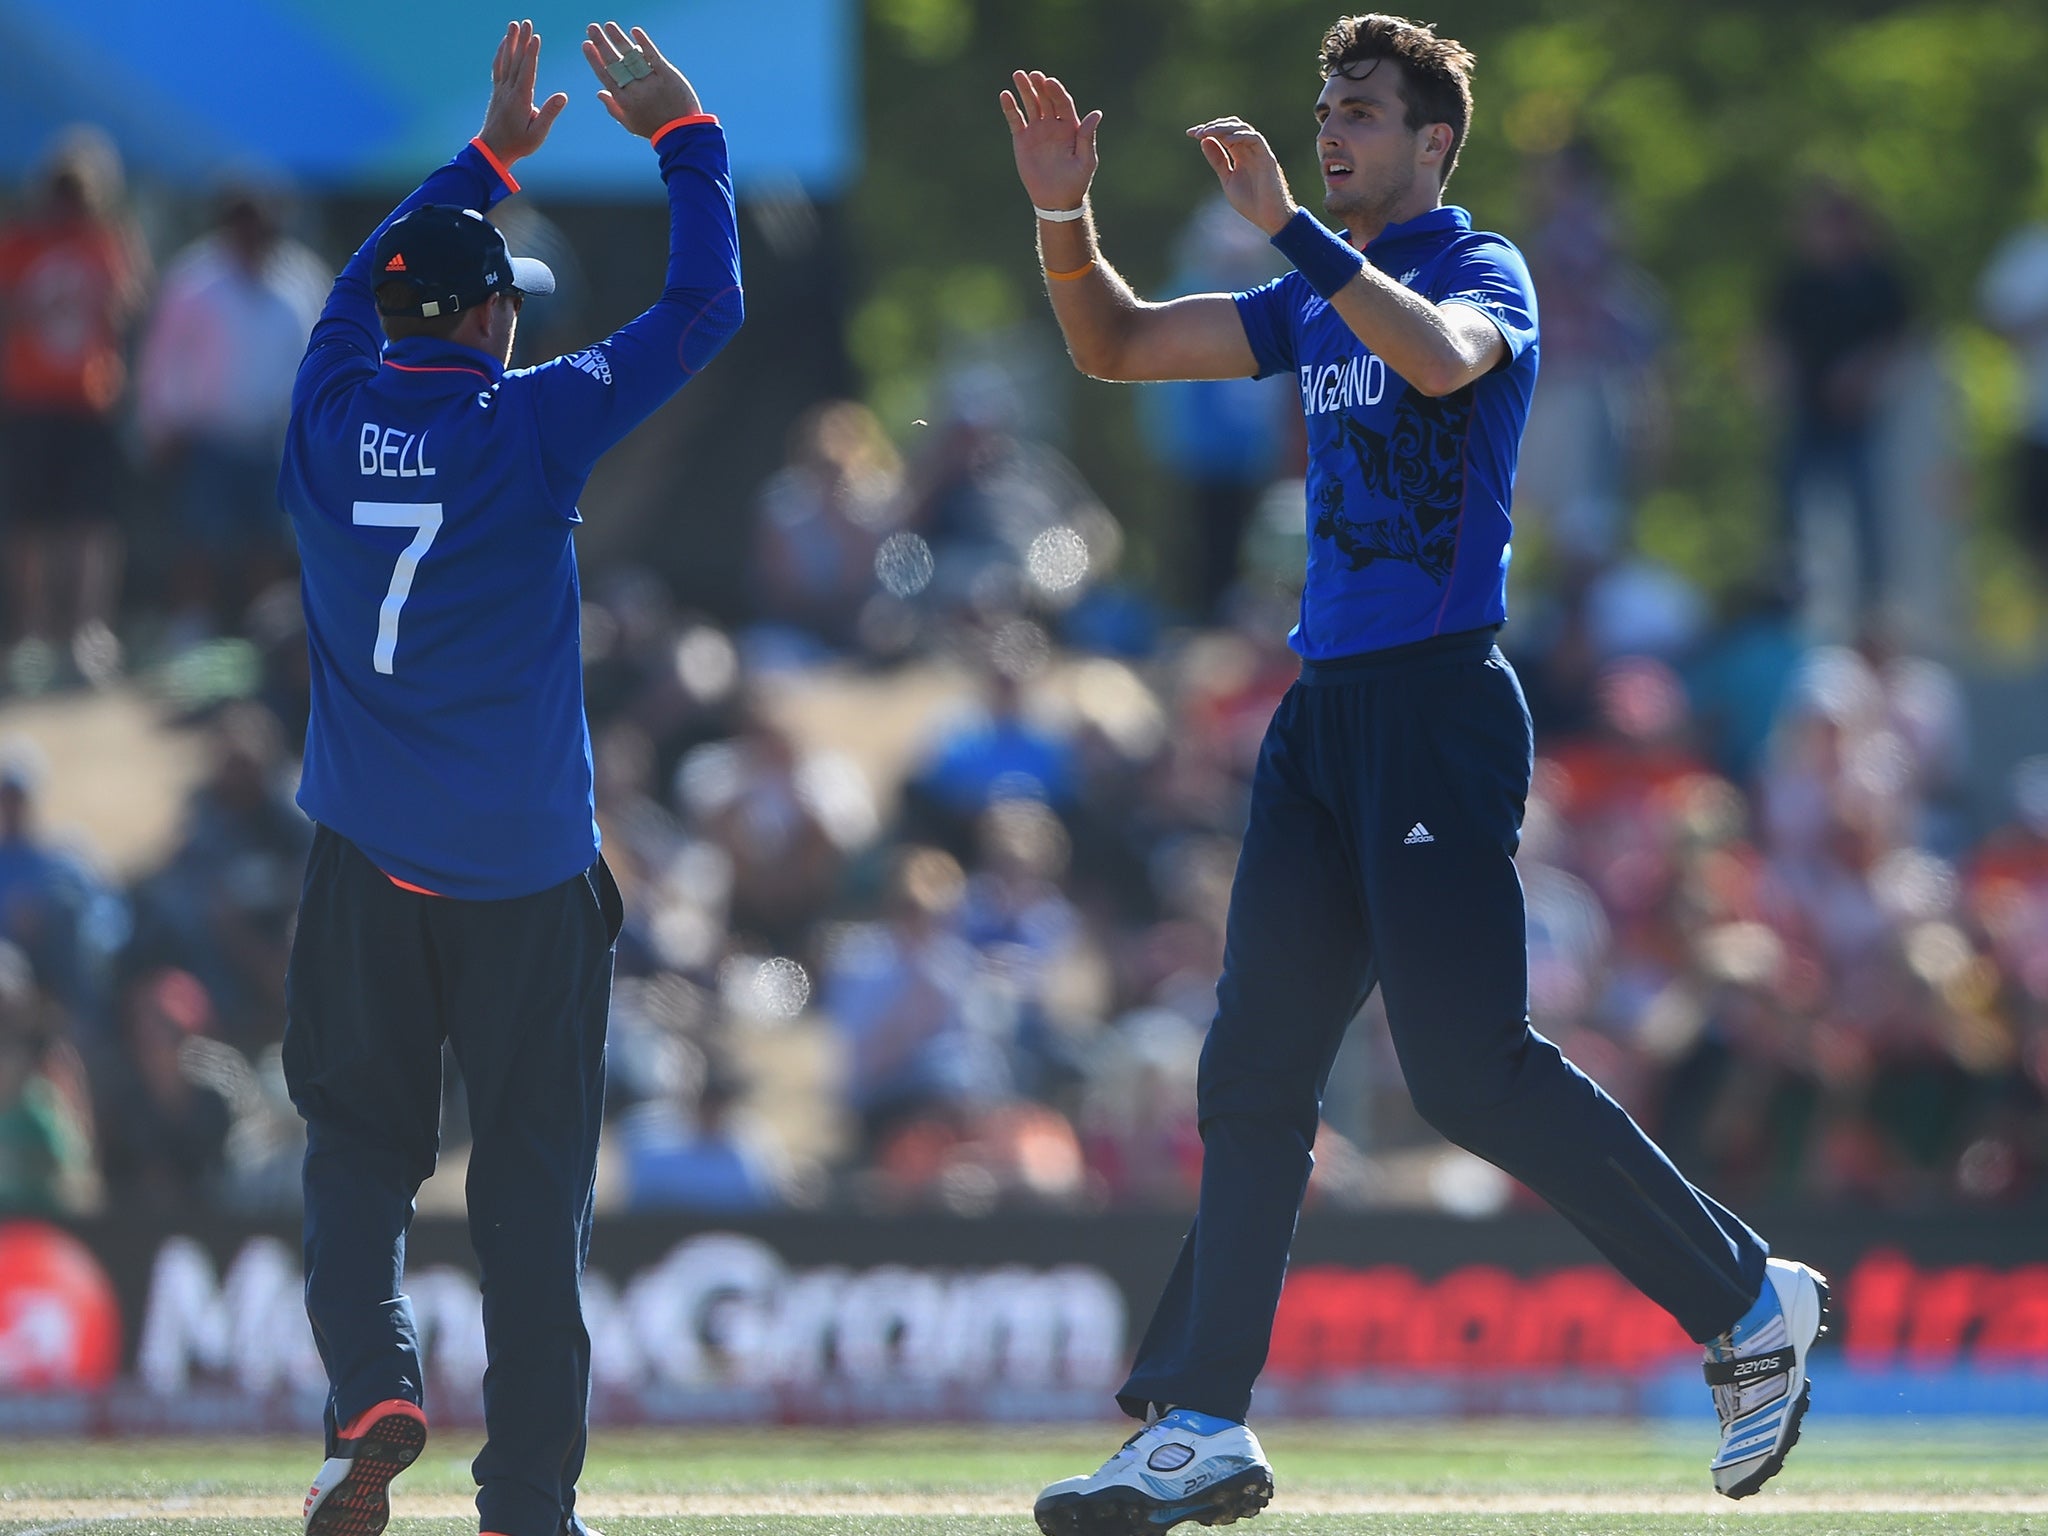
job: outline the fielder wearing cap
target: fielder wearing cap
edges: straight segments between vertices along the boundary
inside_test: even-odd
[[[610,115],[653,146],[667,194],[670,233],[666,288],[654,306],[593,347],[525,370],[506,369],[524,299],[554,288],[546,265],[512,255],[487,210],[517,188],[510,166],[540,147],[567,96],[532,101],[540,43],[530,23],[512,23],[498,46],[484,129],[366,240],[337,280],[298,374],[280,487],[301,551],[313,694],[298,803],[317,824],[289,970],[284,1070],[309,1134],[304,1176],[306,1302],[330,1384],[325,1462],[305,1500],[307,1536],[375,1536],[389,1520],[388,1484],[425,1446],[422,1364],[411,1304],[398,1288],[414,1193],[436,1164],[444,1040],[460,1062],[472,1133],[466,1195],[486,1300],[485,1444],[474,1465],[482,1530],[502,1536],[576,1536],[574,1497],[586,1443],[590,1353],[578,1297],[592,1209],[613,946],[623,919],[619,893],[599,854],[579,643],[577,499],[596,461],[711,360],[743,318],[734,206],[722,128],[642,31],[592,25],[583,49]]]
[[[483,303],[498,293],[549,294],[556,288],[552,271],[539,259],[511,256],[502,233],[477,209],[431,204],[416,208],[385,227],[376,242],[371,266],[377,280],[377,308],[380,315],[431,318],[454,315]]]

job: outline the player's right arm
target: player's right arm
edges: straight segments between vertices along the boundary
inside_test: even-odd
[[[530,22],[509,23],[492,62],[492,89],[482,131],[450,161],[437,169],[377,227],[344,267],[312,332],[294,390],[294,408],[337,369],[378,363],[384,341],[373,296],[378,276],[371,270],[377,241],[391,223],[422,204],[456,205],[485,211],[520,189],[510,173],[510,165],[538,150],[569,98],[559,92],[537,107],[532,100],[541,42]]]
[[[1076,367],[1092,377],[1117,381],[1207,380],[1251,377],[1259,369],[1234,299],[1226,294],[1202,294],[1154,304],[1141,300],[1101,253],[1086,197],[1097,165],[1096,136],[1102,113],[1080,114],[1064,84],[1043,72],[1014,73],[1014,90],[1000,93],[1019,176],[1035,207],[1051,211],[1083,209],[1083,217],[1069,221],[1038,220],[1038,242],[1050,299]]]

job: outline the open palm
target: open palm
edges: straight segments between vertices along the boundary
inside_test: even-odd
[[[567,94],[555,93],[537,108],[533,100],[541,40],[530,20],[509,23],[492,61],[492,90],[480,138],[498,159],[507,164],[537,152],[555,121],[568,102]]]
[[[1097,167],[1096,133],[1103,114],[1098,110],[1081,117],[1068,90],[1058,79],[1038,71],[1014,73],[1015,94],[1008,90],[999,93],[1002,108],[1010,129],[1018,173],[1035,207],[1062,210],[1078,207],[1085,197]]]

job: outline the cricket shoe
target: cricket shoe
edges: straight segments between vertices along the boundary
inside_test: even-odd
[[[1829,1293],[1825,1277],[1805,1265],[1773,1258],[1767,1260],[1764,1286],[1756,1303],[1734,1327],[1706,1346],[1705,1378],[1711,1389],[1723,1433],[1710,1469],[1717,1491],[1735,1500],[1751,1495],[1780,1470],[1797,1439],[1810,1398],[1807,1355],[1817,1339],[1825,1333]]]
[[[1245,1425],[1176,1408],[1137,1431],[1094,1475],[1065,1479],[1044,1489],[1034,1507],[1034,1519],[1045,1536],[1153,1536],[1187,1520],[1214,1527],[1258,1514],[1274,1496],[1273,1474],[1256,1437]]]
[[[427,1426],[423,1410],[409,1401],[394,1399],[375,1404],[338,1433],[337,1454],[326,1461],[309,1489],[304,1506],[304,1536],[378,1536],[390,1521],[389,1482],[418,1458],[426,1444]]]

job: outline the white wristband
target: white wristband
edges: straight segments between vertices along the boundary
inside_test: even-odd
[[[1040,220],[1053,223],[1065,223],[1080,220],[1085,216],[1086,209],[1085,204],[1071,209],[1061,210],[1051,210],[1035,206],[1033,211]]]

